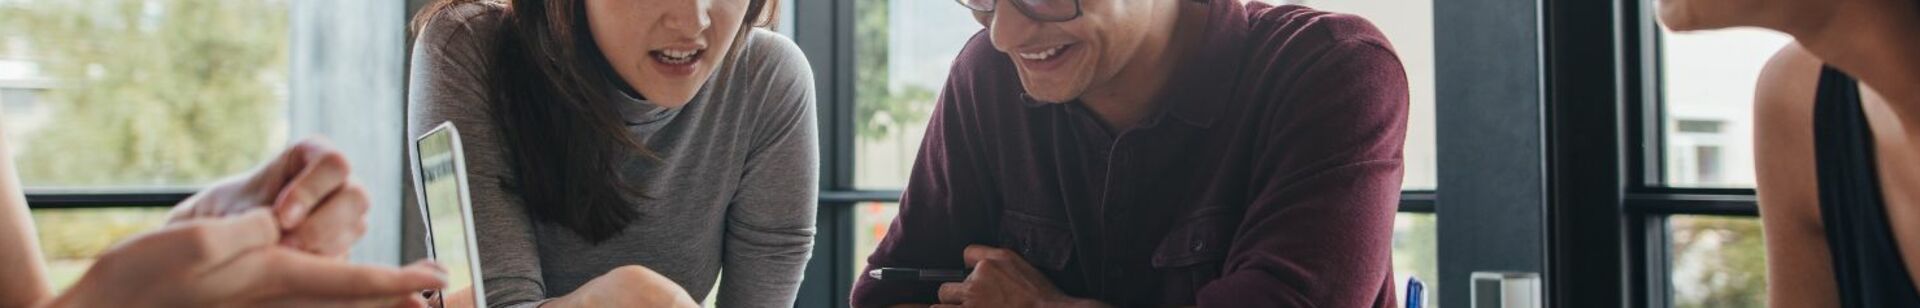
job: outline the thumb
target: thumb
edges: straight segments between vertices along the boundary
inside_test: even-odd
[[[293,297],[372,298],[387,298],[397,296],[417,296],[421,290],[442,288],[446,283],[445,273],[438,265],[428,262],[419,262],[403,268],[384,266],[352,264],[336,259],[285,250],[277,250],[280,255],[277,263],[266,269],[272,277],[269,281],[276,281]]]

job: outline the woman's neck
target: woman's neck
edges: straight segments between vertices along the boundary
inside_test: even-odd
[[[1906,127],[1920,127],[1920,3],[1910,0],[1857,0],[1838,2],[1839,7],[1824,22],[1812,23],[1808,27],[1796,29],[1782,29],[1795,37],[1802,46],[1828,64],[1847,73],[1885,97]]]

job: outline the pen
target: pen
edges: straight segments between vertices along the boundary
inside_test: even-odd
[[[969,274],[967,271],[955,269],[923,269],[885,267],[869,271],[868,276],[875,279],[886,281],[911,281],[934,282],[957,282],[964,281]]]

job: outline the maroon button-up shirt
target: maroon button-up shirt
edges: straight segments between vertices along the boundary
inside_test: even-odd
[[[1391,267],[1391,230],[1399,194],[1408,97],[1405,72],[1385,37],[1365,19],[1303,8],[1213,0],[1205,45],[1182,60],[1160,102],[1162,108],[1133,129],[1110,134],[1083,104],[1041,104],[1027,99],[1010,58],[993,49],[985,33],[977,34],[956,59],[918,156],[896,221],[869,260],[872,267],[963,268],[962,248],[974,243],[1015,250],[1068,295],[1124,306],[1391,307],[1395,301]],[[868,307],[904,303],[937,303],[938,283],[879,281],[862,276],[853,289],[853,306]]]

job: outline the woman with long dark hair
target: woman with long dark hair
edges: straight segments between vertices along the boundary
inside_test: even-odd
[[[440,0],[417,14],[409,99],[411,133],[418,134],[442,122],[452,121],[463,134],[487,301],[494,306],[645,306],[688,305],[705,300],[718,283],[718,305],[757,307],[792,306],[812,242],[817,184],[817,154],[811,69],[796,46],[789,39],[755,26],[767,24],[773,0]]]
[[[1766,237],[1770,304],[1779,307],[1920,307],[1920,218],[1920,0],[1661,0],[1660,17],[1667,26],[1679,31],[1746,26],[1763,27],[1791,34],[1797,41],[1778,52],[1762,72],[1756,93],[1755,124],[1759,204]]]

